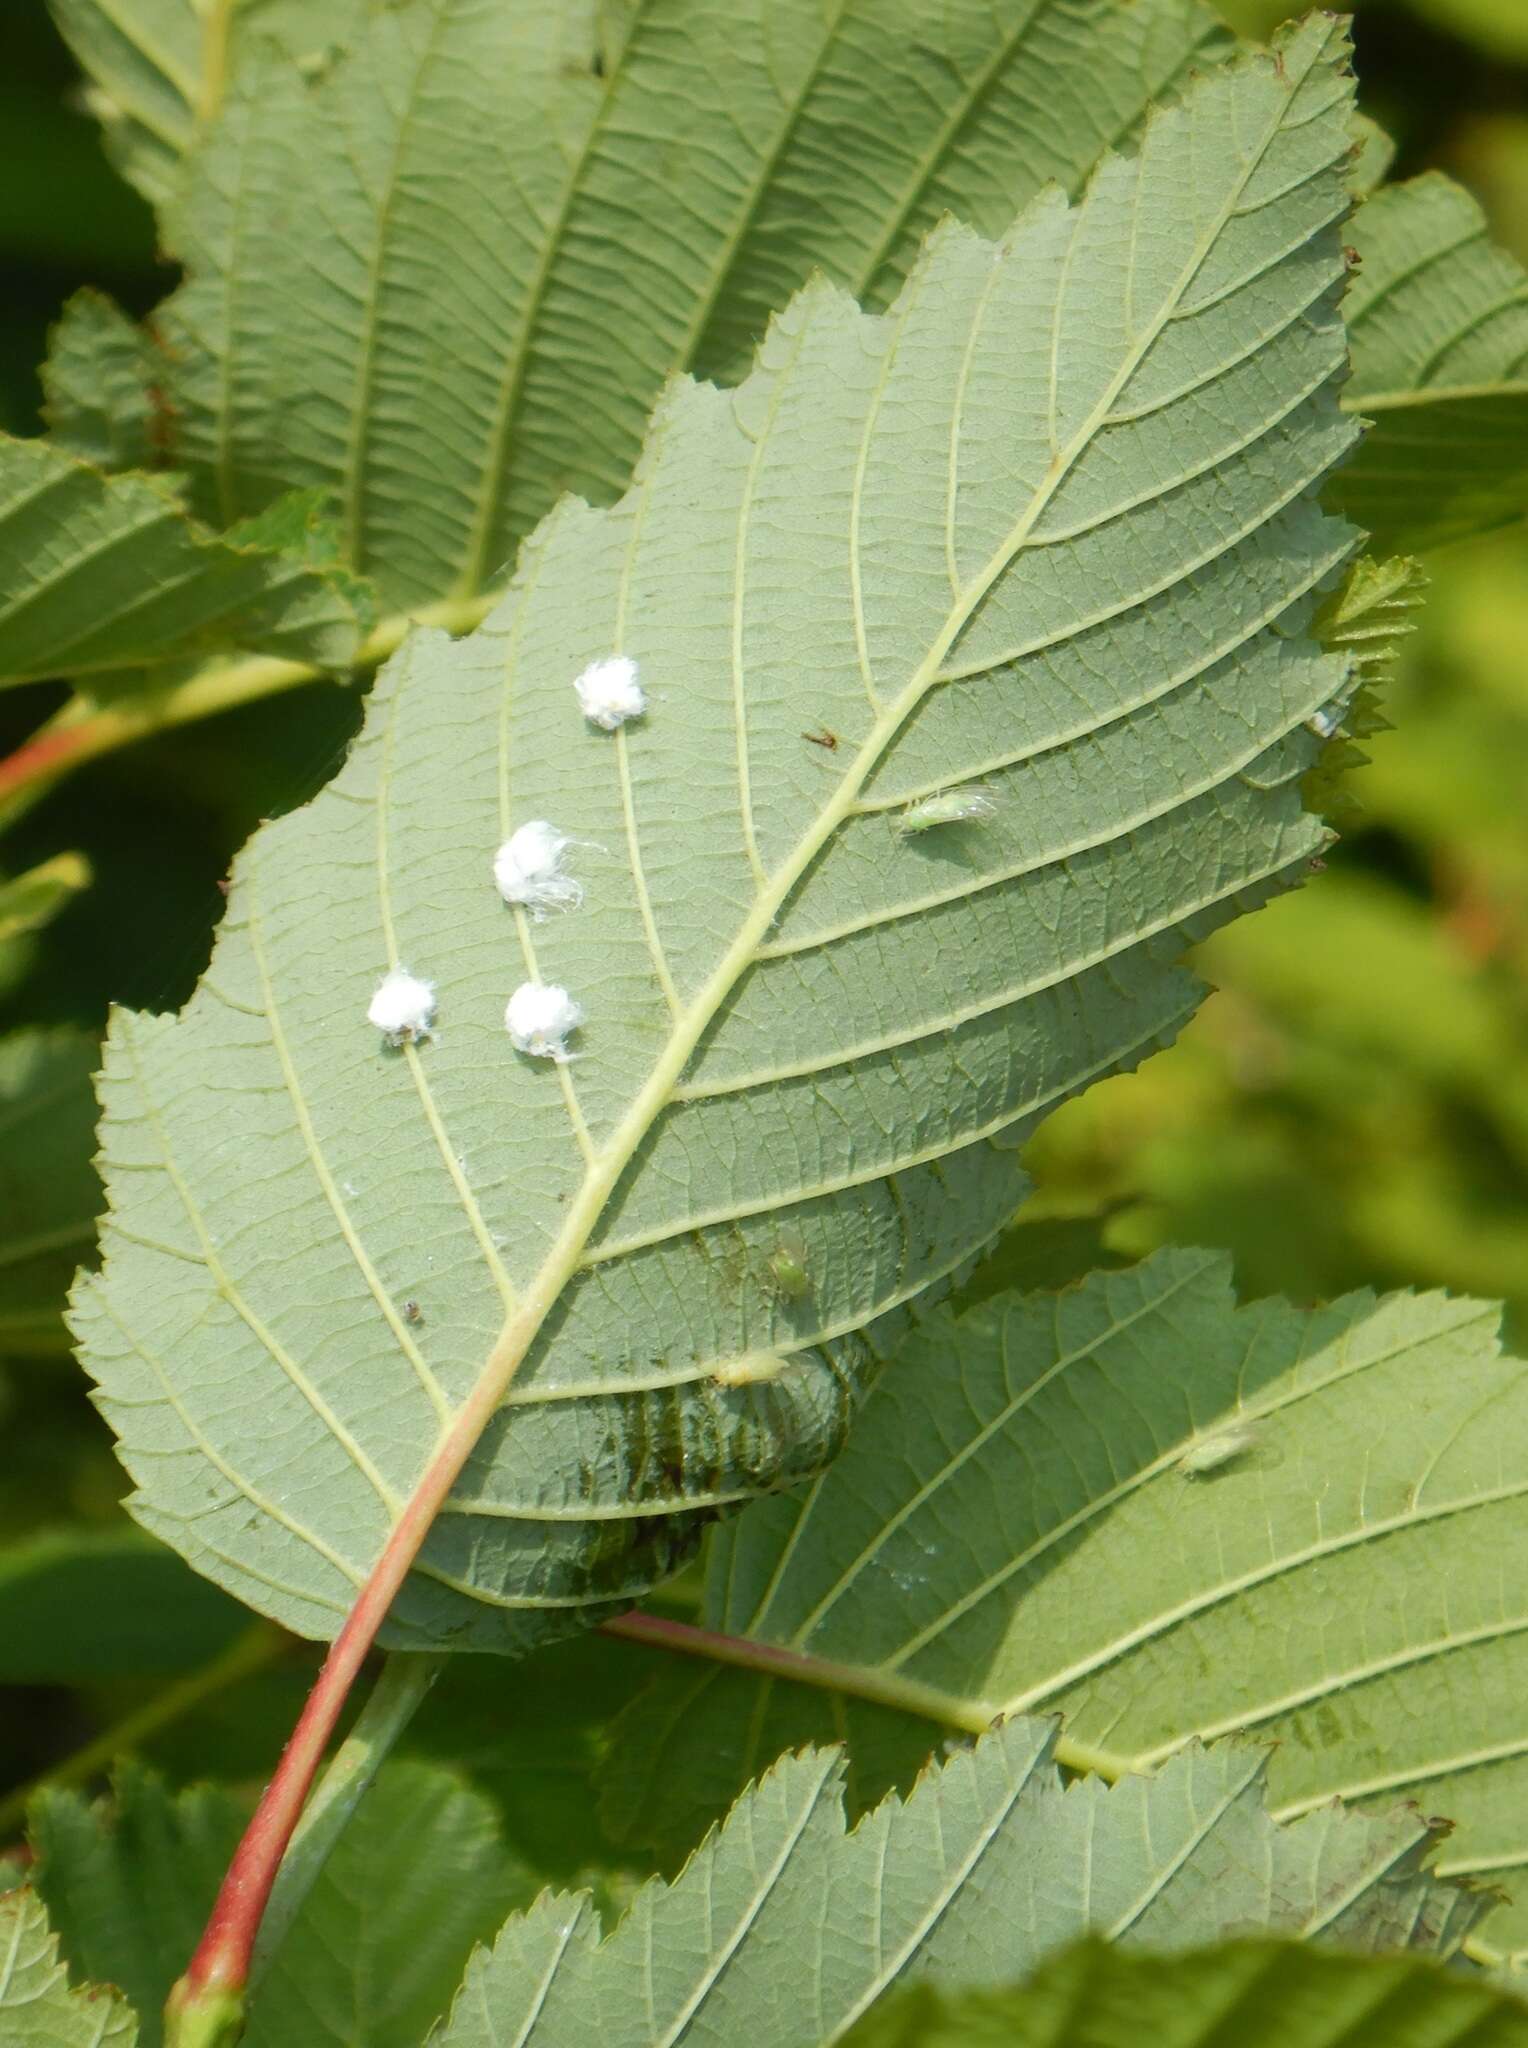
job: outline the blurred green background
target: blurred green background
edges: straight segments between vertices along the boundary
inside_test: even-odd
[[[1056,1114],[1033,1144],[1028,1271],[1104,1251],[1132,1257],[1165,1240],[1229,1247],[1246,1291],[1322,1297],[1356,1286],[1446,1286],[1507,1300],[1517,1343],[1528,1340],[1528,530],[1522,525],[1431,559],[1432,593],[1386,706],[1395,728],[1366,743],[1372,761],[1350,783],[1357,811],[1317,884],[1221,934],[1202,955],[1218,991],[1177,1047]],[[122,1478],[61,1334],[51,1323],[23,1357],[0,1357],[0,1795],[70,1757],[84,1776],[98,1741],[126,1718],[125,1741],[184,1779],[206,1770],[249,1778],[266,1770],[293,1714],[313,1653],[258,1628],[171,1557],[133,1539],[118,1506]],[[185,999],[206,956],[228,860],[261,815],[306,796],[336,762],[359,713],[355,693],[317,685],[103,761],[65,785],[5,841],[8,871],[80,848],[95,879],[44,932],[0,943],[0,1036],[26,1024],[97,1032],[111,1000],[164,1009]],[[46,329],[71,291],[90,282],[142,313],[168,288],[147,209],[109,170],[41,0],[11,0],[0,94],[0,235],[7,316],[0,328],[0,426],[35,432]],[[1528,261],[1528,0],[1364,0],[1356,24],[1362,103],[1397,138],[1396,176],[1437,165],[1464,180],[1485,203],[1498,236]],[[555,1781],[538,1792],[549,1867],[594,1853],[593,1821],[579,1801],[587,1733],[554,1670],[518,1711],[555,1718],[568,1767],[564,1808]],[[19,1214],[6,1178],[46,1125],[13,1105],[42,1084],[0,1052],[0,1220],[13,1236],[39,1221]],[[572,1693],[611,1711],[623,1683],[617,1645],[572,1650],[591,1665]],[[46,688],[0,698],[0,751],[17,742],[52,706]],[[1238,27],[1265,32],[1288,10],[1277,0],[1237,0],[1226,8]],[[452,1747],[473,1727],[472,1673],[453,1676]],[[89,1063],[89,1038],[58,1041],[62,1069]],[[83,1609],[96,1633],[90,1658],[69,1659]],[[59,1160],[61,1216],[86,1168]],[[0,1817],[0,1848],[18,1832],[13,1801]],[[101,1653],[115,1620],[123,1631],[115,1657]],[[481,1725],[503,1735],[502,1703]],[[84,1247],[60,1246],[60,1274]]]

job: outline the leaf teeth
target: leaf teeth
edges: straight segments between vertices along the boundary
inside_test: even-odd
[[[688,2029],[718,2039],[743,2014],[768,2013],[770,2041],[835,2040],[910,1968],[922,1979],[997,1982],[1029,1971],[1044,1955],[1082,1935],[1150,1940],[1191,1913],[1195,1938],[1208,1943],[1247,1926],[1300,1935],[1318,1928],[1359,1947],[1408,1945],[1450,1955],[1479,1916],[1482,1904],[1417,1867],[1428,1826],[1413,1814],[1314,1816],[1294,1829],[1275,1827],[1262,1804],[1262,1756],[1228,1745],[1178,1755],[1152,1780],[1128,1780],[1110,1789],[1089,1778],[1064,1789],[1049,1755],[1050,1723],[1014,1720],[920,1777],[905,1800],[890,1796],[845,1829],[842,1752],[809,1748],[781,1759],[744,1793],[671,1884],[649,1881],[601,1944],[578,1936],[589,1919],[550,1899],[506,1923],[491,1950],[473,1957],[459,1998],[431,2048],[486,2048],[490,2040],[534,2040],[540,2048],[573,2048],[599,2032],[600,2015],[640,2009],[650,2038],[675,2041]]]
[[[0,1973],[0,2032],[18,2048],[131,2048],[139,2035],[135,2011],[109,1986],[96,1983],[73,1989],[43,1902],[30,1888],[22,1887],[0,1893],[0,1954],[5,1958]]]
[[[1394,1819],[1442,1810],[1456,1818],[1446,1874],[1470,1880],[1528,1859],[1528,1829],[1508,1811],[1525,1744],[1515,1715],[1528,1667],[1528,1612],[1499,1589],[1528,1551],[1528,1374],[1497,1343],[1498,1306],[1434,1294],[1359,1292],[1312,1311],[1273,1299],[1237,1306],[1225,1255],[1174,1249],[1055,1293],[994,1292],[963,1313],[933,1312],[891,1357],[833,1466],[790,1512],[764,1502],[742,1513],[711,1560],[703,1608],[727,1649],[701,1695],[677,1664],[627,1710],[602,1770],[604,1808],[623,1836],[671,1858],[677,1839],[742,1790],[759,1759],[838,1726],[856,1747],[858,1798],[867,1803],[926,1764],[942,1730],[998,1713],[1057,1712],[1064,1765],[1121,1777],[1115,1796],[1135,1797],[1128,1774],[1233,1737],[1244,1760],[1265,1763],[1271,1809],[1281,1822],[1330,1814],[1339,1800]],[[650,1784],[708,1785],[680,1822],[647,1800]],[[1430,1820],[1402,1836],[1412,1871],[1432,1844]],[[1439,1704],[1419,1721],[1417,1686]],[[884,1710],[908,1717],[893,1737]]]

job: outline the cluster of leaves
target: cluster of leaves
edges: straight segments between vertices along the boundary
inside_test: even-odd
[[[1062,1294],[1022,1294],[1022,1233],[968,1280],[1024,1192],[1014,1152],[1053,1104],[1173,1038],[1202,995],[1183,951],[1307,872],[1422,584],[1407,556],[1515,517],[1528,481],[1528,285],[1461,189],[1432,176],[1379,190],[1348,220],[1354,149],[1342,38],[1320,20],[1246,55],[1195,0],[928,9],[572,5],[55,0],[125,174],[153,201],[184,280],[145,330],[92,295],[69,307],[45,369],[50,438],[0,443],[0,677],[22,693],[66,675],[70,694],[0,770],[1,823],[123,743],[388,662],[341,776],[240,859],[210,972],[180,1016],[116,1016],[105,1053],[106,1264],[71,1319],[150,1531],[283,1629],[324,1638],[370,1599],[396,1655],[282,1868],[248,2038],[547,2042],[980,2038],[981,2027],[1081,2043],[1155,1995],[1187,2044],[1255,2000],[1278,2040],[1340,2040],[1393,1999],[1439,2039],[1522,2037],[1510,1996],[1391,1967],[1235,1947],[1186,1966],[1051,1954],[1081,1934],[1174,1949],[1256,1931],[1505,1961],[1528,1947],[1522,1912],[1481,1887],[1528,1864],[1517,1608],[1528,1419],[1489,1311],[1436,1297],[1236,1309],[1216,1262],[1177,1252]],[[178,1797],[135,1772],[104,1811],[55,1788],[32,1803],[33,1892],[12,1893],[0,2006],[26,2041],[149,2040],[248,1810],[237,1788]],[[83,1646],[68,1617],[121,1586],[122,1671],[191,1673],[113,1748],[252,1673],[289,1693],[285,1637],[148,1547],[33,1540],[0,1579],[20,1679],[108,1669],[112,1627]],[[58,1303],[102,1200],[87,1148],[89,1039],[30,1029],[0,1048],[16,1128],[0,1326],[18,1355],[63,1349]],[[513,824],[550,816],[585,859],[584,907],[542,926],[497,899],[487,864]],[[68,849],[23,867],[0,896],[0,973],[20,984],[42,931],[92,880]],[[521,977],[566,981],[588,1005],[576,1066],[517,1060],[497,1016]],[[643,723],[599,739],[578,724],[571,676],[614,649],[638,654],[650,698]],[[363,1024],[370,989],[401,958],[437,983],[439,1034],[386,1052]],[[443,1651],[515,1652],[399,1727]],[[980,778],[985,816],[909,836],[908,805]],[[628,1612],[684,1562],[717,1514],[691,1607]],[[1422,1786],[1455,1833],[1395,1802]]]
[[[1057,1114],[1028,1154],[1050,1235],[1130,1257],[1163,1242],[1221,1243],[1234,1251],[1243,1288],[1304,1294],[1420,1280],[1507,1299],[1517,1346],[1528,1340],[1528,1154],[1524,1145],[1521,1044],[1528,1025],[1528,925],[1519,792],[1528,773],[1528,556],[1521,522],[1489,539],[1429,555],[1422,604],[1382,703],[1393,729],[1360,743],[1370,764],[1320,801],[1344,833],[1320,887],[1286,897],[1265,916],[1219,933],[1196,957],[1216,991],[1183,1039],[1129,1084],[1109,1083]],[[1424,151],[1482,191],[1518,260],[1528,256],[1528,132],[1521,75],[1502,70],[1522,11],[1498,0],[1415,12],[1479,29],[1479,45],[1429,43],[1421,21],[1384,2],[1359,14],[1361,73],[1372,106],[1400,128],[1408,166]],[[1237,9],[1248,29],[1268,28],[1284,8]],[[1422,85],[1443,75],[1450,89],[1441,95]]]

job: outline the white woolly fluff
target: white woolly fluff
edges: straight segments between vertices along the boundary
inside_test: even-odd
[[[638,681],[638,667],[635,661],[625,655],[615,655],[590,663],[575,680],[574,686],[582,712],[590,722],[606,731],[613,731],[630,719],[644,715],[645,698]]]
[[[551,912],[576,908],[583,899],[583,886],[563,870],[564,854],[574,842],[545,820],[532,820],[519,827],[498,850],[493,863],[494,880],[505,902],[529,908],[537,922]]]
[[[416,977],[400,966],[389,971],[376,990],[367,1011],[367,1020],[383,1033],[391,1045],[414,1041],[429,1035],[435,1010],[435,986],[433,982]]]
[[[585,1014],[580,1004],[560,985],[526,981],[514,991],[505,1009],[505,1024],[516,1050],[564,1064],[571,1056],[566,1047],[567,1037],[581,1026]]]

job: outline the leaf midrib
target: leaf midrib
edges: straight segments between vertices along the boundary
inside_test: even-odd
[[[1344,400],[1344,409],[1362,415],[1378,410],[1426,409],[1448,404],[1492,400],[1528,399],[1528,379],[1515,377],[1480,384],[1460,385],[1437,384],[1416,389],[1404,389],[1366,391]]]
[[[768,1869],[757,1875],[753,1889],[719,1947],[713,1938],[707,1945],[707,1957],[688,1996],[661,2037],[654,2035],[653,2048],[675,2048],[700,2007],[711,1995],[778,1886],[809,1827],[825,1800],[832,1802],[837,1791],[833,1757],[825,1752],[818,1757],[818,1778],[791,1824]]]
[[[856,2000],[836,2018],[829,2042],[835,2042],[908,1967],[922,1944],[929,1939],[966,1887],[1040,1769],[1051,1763],[1048,1745],[1035,1750],[1003,1799],[988,1813],[975,1840],[951,1872],[947,1872],[914,1927],[905,1936],[893,1956],[878,1961]],[[885,1846],[883,1842],[882,1857],[884,1879]]]
[[[1164,294],[1151,322],[1137,335],[1091,410],[1007,534],[955,604],[915,671],[864,739],[834,796],[777,869],[772,885],[760,893],[740,931],[677,1023],[665,1051],[594,1161],[542,1266],[527,1285],[450,1427],[444,1431],[412,1497],[443,1500],[505,1394],[543,1324],[571,1279],[605,1207],[713,1020],[748,968],[788,897],[852,811],[867,779],[936,678],[953,644],[1000,576],[1021,550],[1060,486],[1106,420],[1118,396],[1166,327],[1235,212],[1236,204],[1283,125],[1286,111],[1320,59],[1317,55],[1295,80],[1286,77],[1274,112],[1170,290]],[[1087,202],[1086,195],[1070,211],[1073,243]]]

